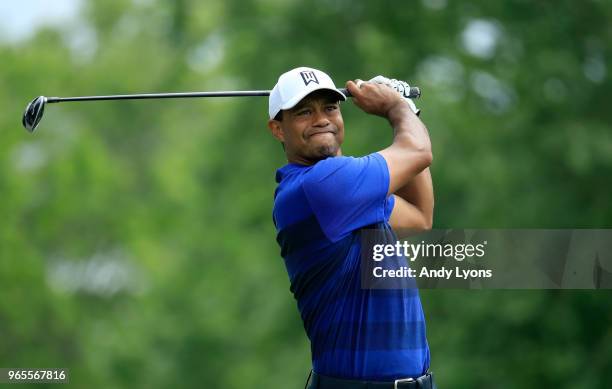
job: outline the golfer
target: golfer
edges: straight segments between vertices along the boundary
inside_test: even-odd
[[[360,281],[360,229],[375,228],[395,238],[393,230],[402,228],[431,229],[433,209],[433,192],[429,166],[432,160],[431,146],[427,130],[415,113],[417,108],[384,82],[348,81],[346,85],[356,105],[366,113],[387,118],[394,134],[392,145],[384,149],[359,158],[343,156],[341,148],[345,134],[340,102],[346,100],[328,75],[316,69],[301,67],[282,74],[269,97],[269,130],[282,144],[288,163],[277,171],[273,215],[278,241],[305,329],[311,343],[312,369],[307,384],[312,389],[395,388],[433,388],[433,378],[429,372],[430,356],[426,335],[425,320],[417,289],[362,289]]]

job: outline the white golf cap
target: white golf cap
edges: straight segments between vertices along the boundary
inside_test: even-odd
[[[325,73],[317,69],[306,67],[298,67],[285,73],[280,76],[277,83],[272,90],[269,97],[269,116],[272,120],[280,111],[292,108],[296,105],[306,96],[314,91],[325,89],[337,92],[339,100],[346,101],[346,96],[338,90],[330,77]]]

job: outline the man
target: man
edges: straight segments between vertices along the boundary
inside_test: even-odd
[[[338,102],[346,100],[328,75],[316,69],[300,67],[281,75],[269,98],[269,130],[282,143],[289,164],[277,170],[273,217],[278,233],[277,238],[307,335],[311,339],[312,365],[311,389],[374,388],[432,388],[433,380],[428,372],[430,357],[425,332],[425,321],[417,289],[362,289],[360,282],[360,231],[365,228],[374,228],[395,239],[391,228],[430,229],[432,224],[433,204],[433,189],[428,167],[432,160],[430,141],[426,128],[413,111],[410,103],[388,85],[358,80],[346,84],[355,104],[365,112],[387,118],[394,131],[393,143],[389,147],[361,158],[343,157],[341,148],[344,138],[344,125]]]

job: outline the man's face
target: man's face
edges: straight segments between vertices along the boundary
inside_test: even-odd
[[[274,136],[284,144],[285,151],[289,162],[311,165],[327,157],[341,155],[340,147],[344,137],[344,126],[337,95],[331,91],[321,90],[309,94],[290,110],[282,111],[282,121],[270,120],[268,124]]]

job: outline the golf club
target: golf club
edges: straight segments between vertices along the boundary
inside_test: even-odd
[[[51,97],[39,96],[32,100],[27,106],[22,119],[22,123],[26,130],[33,133],[42,118],[46,104],[63,102],[86,101],[117,100],[150,99],[177,98],[212,97],[230,97],[253,96],[269,96],[270,90],[252,90],[250,91],[226,91],[204,92],[166,93],[164,93],[117,95],[88,96],[68,97]],[[419,87],[411,87],[407,97],[405,92],[402,94],[407,98],[419,98],[421,93]],[[346,97],[352,97],[347,89],[339,89]]]

